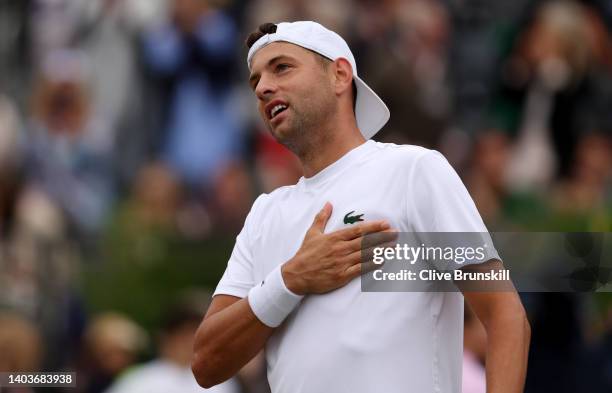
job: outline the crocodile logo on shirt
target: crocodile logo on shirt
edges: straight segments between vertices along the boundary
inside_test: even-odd
[[[353,224],[360,221],[364,221],[361,217],[365,214],[362,214],[351,216],[355,211],[351,211],[344,216],[344,221],[343,219],[344,224]]]

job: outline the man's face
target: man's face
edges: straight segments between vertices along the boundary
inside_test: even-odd
[[[337,98],[332,88],[332,80],[326,66],[318,59],[316,54],[293,44],[282,42],[276,42],[266,46],[258,51],[252,58],[251,67],[250,85],[258,98],[258,108],[262,118],[274,137],[281,143],[291,148],[297,148],[305,143],[304,136],[312,137],[332,115],[337,109]]]

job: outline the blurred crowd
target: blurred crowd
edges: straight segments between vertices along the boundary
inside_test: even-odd
[[[261,23],[305,19],[317,20],[345,37],[356,56],[359,73],[390,107],[391,121],[374,139],[385,142],[417,144],[441,151],[458,171],[491,231],[612,231],[612,2],[605,0],[496,0],[0,0],[0,371],[75,370],[80,374],[78,392],[165,392],[194,390],[188,369],[192,333],[206,309],[206,295],[185,296],[185,288],[213,288],[225,266],[232,244],[256,195],[299,180],[301,169],[294,156],[271,138],[259,120],[254,97],[248,86],[244,37]],[[534,331],[527,392],[612,392],[612,301],[607,294],[524,294]],[[265,392],[265,367],[259,357],[234,380],[219,388],[219,392]],[[476,333],[466,337],[466,348],[478,348]],[[483,359],[470,356],[474,376]],[[472,318],[466,318],[466,332],[471,332]]]

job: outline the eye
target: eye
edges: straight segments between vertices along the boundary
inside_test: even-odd
[[[275,67],[275,71],[277,72],[281,72],[291,67],[289,66],[291,65],[284,63],[280,63]]]

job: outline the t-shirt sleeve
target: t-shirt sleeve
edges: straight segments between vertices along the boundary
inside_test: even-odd
[[[458,246],[469,246],[486,245],[485,256],[480,262],[485,262],[492,259],[500,259],[485,225],[469,193],[458,175],[442,154],[432,150],[425,153],[420,157],[415,165],[408,191],[408,216],[414,232],[420,233],[445,233],[436,235],[430,237]],[[477,263],[477,261],[471,261],[466,264]],[[447,234],[452,231],[456,234]]]
[[[246,297],[250,289],[255,285],[253,271],[254,273],[253,248],[256,234],[255,227],[258,221],[258,210],[264,195],[260,195],[254,203],[246,219],[243,227],[237,238],[225,271],[212,296],[223,294],[242,298]]]

